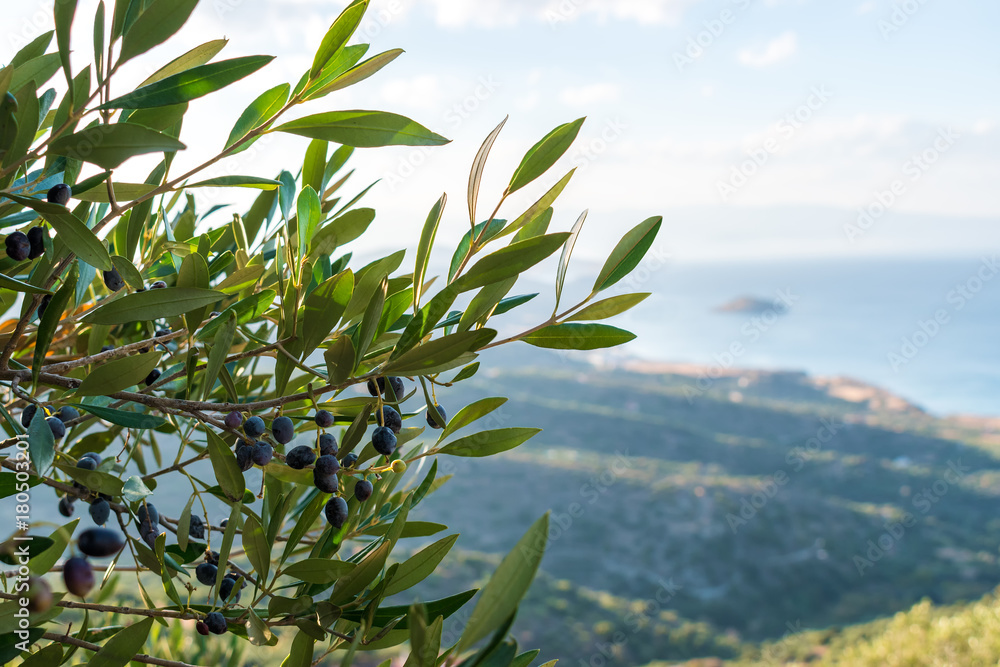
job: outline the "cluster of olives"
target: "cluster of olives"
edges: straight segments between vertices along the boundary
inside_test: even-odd
[[[312,418],[319,430],[315,446],[301,445],[291,448],[283,458],[286,465],[297,470],[312,468],[313,484],[321,491],[332,495],[324,506],[324,516],[334,529],[339,530],[346,524],[349,514],[348,501],[340,494],[339,475],[341,468],[353,469],[359,456],[351,451],[338,460],[339,448],[335,436],[324,431],[336,423],[333,414],[326,410],[318,410]],[[122,534],[104,527],[111,514],[111,497],[103,494],[93,494],[82,484],[73,482],[82,497],[89,496],[91,518],[99,526],[83,531],[77,539],[77,547],[82,556],[72,556],[63,566],[63,577],[68,592],[84,598],[94,586],[95,576],[87,558],[104,558],[118,553],[125,545]],[[239,466],[245,471],[256,465],[263,467],[270,463],[275,455],[274,446],[263,437],[282,447],[295,438],[295,425],[288,416],[279,416],[273,419],[268,437],[264,420],[257,416],[244,417],[242,413],[234,411],[226,415],[223,421],[227,429],[243,430],[235,451]],[[390,405],[383,404],[376,412],[376,426],[372,434],[372,446],[381,456],[391,457],[397,449],[397,434],[402,430],[402,416]],[[153,549],[159,532],[159,513],[152,504],[144,501],[137,509],[136,516],[140,537]],[[219,585],[219,596],[227,603],[238,603],[241,589],[247,585],[238,573],[228,572]],[[215,586],[219,565],[218,553],[208,551],[205,562],[197,566],[195,573],[198,581],[207,586]],[[397,400],[403,396],[404,386],[401,377],[380,378],[368,382],[369,391],[378,397],[389,388]],[[196,624],[200,634],[225,634],[228,622],[221,612],[211,612]],[[65,406],[47,420],[56,438],[65,436],[65,423],[80,415],[73,407]],[[370,499],[374,491],[372,482],[363,477],[354,483],[354,497],[362,503]],[[77,467],[87,470],[96,470],[103,460],[97,453],[87,453],[78,460]],[[206,527],[201,516],[191,515],[188,534],[199,539],[204,539]],[[59,509],[64,516],[72,516],[76,496],[68,494],[60,500]],[[32,403],[21,414],[22,425],[28,425],[38,408]],[[46,584],[42,581],[36,585],[39,604],[44,603]],[[406,468],[405,462],[397,460],[391,465],[393,472],[402,473]],[[431,428],[443,428],[428,411],[426,418]],[[146,380],[147,386],[155,382],[161,373],[155,369]],[[447,419],[443,407],[435,405],[443,421]],[[169,328],[156,331],[156,337],[169,334]]]
[[[80,417],[79,412],[74,408],[70,406],[64,406],[51,416],[47,416],[45,420],[51,430],[53,437],[57,440],[62,439],[67,433],[65,424]],[[28,428],[37,411],[38,406],[34,404],[30,404],[21,412],[21,425]]]
[[[94,493],[83,484],[75,480],[72,484],[77,493],[68,493],[59,499],[58,512],[68,518],[74,514],[76,501],[82,498],[88,500],[90,517],[97,526],[84,530],[77,538],[77,548],[82,555],[74,556],[68,559],[63,566],[63,578],[67,591],[82,598],[91,591],[95,583],[94,573],[88,558],[104,558],[116,555],[125,545],[124,537],[120,532],[104,527],[111,515],[111,496],[103,493]],[[155,542],[158,514],[152,505],[144,503],[138,510],[140,533],[145,541],[152,546]],[[71,406],[63,406],[53,415],[45,418],[56,440],[66,435],[66,422],[79,418],[79,412]],[[102,457],[94,452],[88,452],[77,459],[76,468],[87,471],[96,471],[102,462]],[[21,413],[21,424],[27,428],[38,411],[37,404],[29,404]],[[191,533],[204,535],[204,525],[199,517],[192,517]],[[48,590],[47,584],[40,580],[36,585],[39,604],[43,604],[45,598],[44,589]]]
[[[388,380],[390,386],[397,401],[402,399],[404,395],[404,385],[401,377],[391,376],[389,377],[379,377],[375,380],[369,379],[367,383],[367,388],[371,396],[384,395],[386,390],[386,381]]]
[[[266,428],[264,421],[260,417],[252,416],[243,424],[243,431],[247,439],[241,439],[237,442],[236,453],[237,462],[244,473],[255,465],[265,466],[272,460],[274,453],[273,447],[270,443],[256,439],[263,435]],[[228,428],[235,429],[239,428],[244,417],[238,412],[231,412],[225,417],[224,422]],[[279,420],[288,419],[279,417],[272,423],[272,431],[276,430],[280,433],[283,427]]]
[[[90,496],[90,515],[97,527],[86,528],[77,538],[77,548],[83,556],[74,556],[67,560],[63,567],[63,578],[67,591],[82,598],[86,596],[93,587],[95,582],[93,571],[87,558],[104,558],[113,556],[124,548],[125,542],[123,536],[117,531],[102,526],[107,523],[111,513],[110,496],[103,494],[92,494],[90,490],[78,482],[74,482],[74,486],[82,496]],[[87,453],[77,461],[77,467],[83,470],[96,470],[102,459],[97,453]],[[70,517],[74,511],[74,504],[78,497],[68,494],[60,499],[58,509],[63,516]]]
[[[94,494],[82,484],[74,481],[74,486],[82,496],[90,496],[90,516],[97,526],[84,530],[77,538],[77,548],[83,556],[75,556],[66,561],[63,567],[63,578],[68,592],[84,598],[94,586],[94,575],[90,564],[86,557],[103,558],[114,556],[126,545],[123,535],[117,531],[103,527],[108,521],[111,511],[111,496],[104,494]],[[90,471],[96,470],[102,461],[102,456],[92,452],[80,457],[77,462],[77,468]],[[68,517],[72,515],[77,497],[67,494],[60,499],[59,510],[62,515]]]
[[[323,493],[334,494],[325,505],[324,512],[329,523],[336,529],[340,529],[346,522],[349,513],[346,499],[340,495],[339,474],[342,468],[353,468],[359,456],[351,451],[338,460],[339,449],[335,435],[325,432],[319,432],[316,446],[298,445],[290,449],[283,458],[286,465],[297,470],[312,469],[313,485]],[[245,420],[242,413],[234,410],[225,416],[224,423],[227,428],[235,430],[242,428],[243,437],[237,441],[235,453],[240,468],[245,472],[255,465],[263,467],[272,461],[275,449],[270,443],[257,439],[264,435],[266,428],[264,420],[255,415]],[[395,452],[397,445],[396,435],[402,428],[402,416],[391,406],[383,405],[377,414],[378,425],[373,433],[372,442],[377,452],[387,457]],[[271,439],[280,446],[290,443],[295,437],[294,422],[287,416],[278,416],[271,423]],[[396,397],[402,397],[404,390],[402,379],[397,377],[379,378],[368,382],[369,389],[374,395],[384,392],[388,384]],[[365,502],[372,496],[374,489],[372,482],[365,478],[355,481],[354,496],[360,502]],[[320,430],[332,427],[335,421],[333,414],[321,409],[312,417]]]
[[[219,635],[224,634],[227,630],[227,621],[223,614],[217,611],[208,613],[203,620],[199,620],[196,624],[197,631],[202,635],[207,635],[210,633]]]
[[[145,541],[150,548],[155,548],[155,542],[157,537],[162,531],[158,529],[160,516],[155,506],[145,500],[138,508],[136,512],[140,537]],[[189,535],[198,539],[203,539],[205,535],[205,526],[204,521],[200,516],[192,514],[189,523]]]
[[[22,261],[39,257],[45,253],[44,240],[45,232],[43,227],[31,227],[27,233],[19,231],[12,232],[5,238],[6,254],[15,261]]]
[[[99,525],[104,525],[110,516],[111,509],[110,504],[111,496],[103,494],[92,495],[89,489],[75,480],[73,485],[82,496],[91,496],[89,513],[93,521]],[[77,462],[77,468],[84,470],[96,470],[103,460],[97,453],[89,452],[80,457]],[[74,512],[74,504],[78,496],[67,494],[60,499],[58,509],[61,514],[67,518],[72,516]]]
[[[8,235],[5,239],[6,253],[12,260],[20,262],[29,259],[36,259],[45,253],[44,239],[46,235],[44,227],[35,226],[29,229],[27,233],[16,231]],[[65,206],[69,202],[72,192],[70,186],[63,184],[57,184],[50,189],[47,194],[47,201]]]
[[[77,547],[84,556],[73,556],[66,561],[63,566],[63,578],[67,591],[84,599],[96,583],[92,567],[86,557],[97,558],[105,558],[113,556],[123,549],[125,545],[124,537],[118,532],[104,527],[95,527],[84,530],[77,538]]]
[[[238,573],[230,571],[224,576],[219,587],[219,595],[224,603],[238,603],[241,595],[241,590],[247,586],[247,582]],[[195,571],[195,576],[200,583],[206,586],[211,587],[215,585],[219,566],[219,553],[212,551],[207,551],[204,562],[198,565]],[[195,625],[198,632],[203,635],[214,634],[224,634],[227,630],[227,621],[221,612],[210,612]],[[240,584],[239,589],[236,584]]]

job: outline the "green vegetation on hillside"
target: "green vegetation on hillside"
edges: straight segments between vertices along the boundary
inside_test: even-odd
[[[522,608],[514,628],[520,638],[578,665],[595,655],[595,646],[614,643],[615,633],[628,628],[627,611],[653,598],[665,580],[677,588],[663,608],[673,628],[654,630],[638,650],[630,640],[610,664],[637,665],[653,660],[685,660],[697,655],[730,658],[758,642],[777,640],[793,629],[841,627],[889,616],[926,599],[945,604],[978,599],[1000,583],[1000,522],[995,517],[1000,467],[989,433],[973,425],[936,419],[910,407],[886,410],[877,402],[853,402],[832,396],[827,387],[801,374],[748,372],[714,380],[704,393],[688,400],[694,379],[683,375],[604,370],[569,359],[519,357],[466,388],[466,401],[497,391],[512,398],[495,416],[497,428],[509,419],[545,429],[535,440],[492,461],[489,469],[467,460],[446,471],[458,473],[427,504],[426,511],[462,532],[457,549],[502,554],[517,540],[516,527],[539,510],[553,511],[549,547],[540,581],[561,581],[567,593],[542,583]],[[477,570],[446,560],[447,589],[436,579],[424,583],[432,593],[457,591],[481,578]],[[621,600],[619,606],[564,604],[568,597]],[[674,641],[678,633],[705,634],[703,639]],[[462,499],[476,497],[478,511],[470,515]]]
[[[809,665],[813,667],[914,667],[926,665],[996,665],[1000,660],[1000,598],[994,593],[974,603],[935,607],[929,600],[923,600],[905,612],[899,612],[890,618],[840,629],[796,633],[750,650],[741,659],[724,663],[731,667],[757,667],[765,665]]]

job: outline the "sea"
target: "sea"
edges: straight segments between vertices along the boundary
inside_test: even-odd
[[[616,286],[611,291],[651,291],[649,299],[612,322],[639,335],[625,349],[629,355],[657,361],[698,363],[709,366],[802,371],[816,375],[847,376],[887,389],[935,415],[968,414],[1000,417],[1000,256],[991,252],[977,257],[945,259],[896,258],[780,260],[761,262],[667,262],[635,275],[633,283]],[[758,312],[723,312],[717,308],[744,296],[759,300]]]

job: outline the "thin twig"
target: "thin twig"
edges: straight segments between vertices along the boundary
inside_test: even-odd
[[[184,336],[188,333],[186,329],[182,329],[163,336],[155,337],[118,347],[108,351],[68,361],[53,364],[43,365],[43,371],[54,374],[63,374],[69,370],[94,363],[98,363],[126,357],[140,350]]]
[[[92,603],[87,603],[64,600],[56,603],[56,606],[71,609],[82,609],[101,612],[151,617],[182,619],[198,619],[198,615],[192,612],[184,612],[169,610],[150,609]],[[18,599],[19,596],[0,592],[0,598],[11,600]]]
[[[180,470],[186,466],[208,457],[207,449],[206,451],[188,459],[165,468],[143,476],[141,480],[147,481],[161,475]]]
[[[99,645],[84,641],[68,635],[52,633],[44,633],[42,638],[60,643],[74,646],[95,652],[99,651],[102,647]],[[145,654],[137,654],[130,659],[134,661],[164,667],[201,667],[193,664],[156,658]]]

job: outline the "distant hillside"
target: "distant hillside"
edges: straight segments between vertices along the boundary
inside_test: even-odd
[[[538,588],[514,625],[527,646],[543,648],[543,657],[587,661],[604,647],[615,657],[613,664],[640,665],[655,659],[684,660],[698,655],[734,658],[752,642],[781,638],[790,628],[820,628],[857,623],[893,614],[927,598],[939,604],[976,599],[1000,585],[1000,522],[995,511],[1000,490],[997,422],[986,420],[937,420],[897,397],[847,379],[814,379],[799,373],[737,372],[712,379],[696,368],[666,368],[631,362],[604,369],[578,359],[518,350],[496,359],[464,391],[440,390],[437,397],[453,410],[484,395],[510,396],[510,400],[484,428],[519,425],[543,427],[544,432],[521,448],[487,461],[449,459],[447,468],[457,475],[420,508],[421,517],[443,522],[463,535],[447,576],[426,581],[426,595],[457,592],[482,577],[486,569],[469,563],[508,550],[533,519],[551,509],[553,529]],[[657,608],[657,619],[635,626],[635,610]]]
[[[890,618],[841,629],[792,633],[782,639],[751,649],[740,659],[721,663],[729,667],[759,667],[775,665],[821,667],[907,667],[921,665],[960,665],[964,666],[995,665],[1000,661],[1000,601],[994,593],[974,603],[939,607],[926,600]],[[708,667],[712,662],[699,660],[685,663],[686,667]],[[652,663],[647,667],[662,667],[666,663]]]

